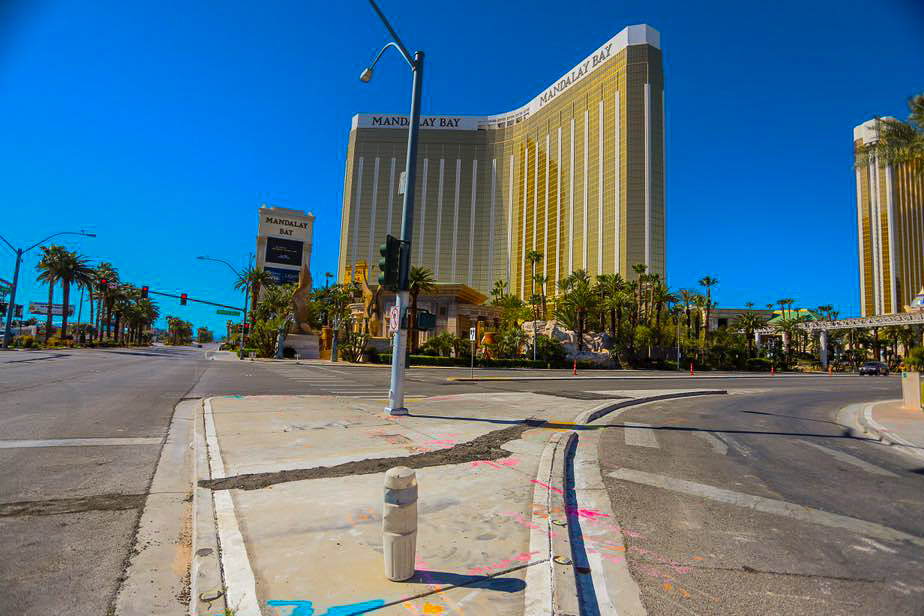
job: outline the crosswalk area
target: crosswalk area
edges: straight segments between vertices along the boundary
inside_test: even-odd
[[[361,382],[347,372],[320,366],[289,364],[267,366],[269,370],[283,377],[306,385],[306,393],[310,393],[366,399],[388,399],[388,385],[387,381],[380,385],[366,382]]]

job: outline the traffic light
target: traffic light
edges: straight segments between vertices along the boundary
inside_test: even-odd
[[[391,235],[386,235],[386,243],[380,246],[380,253],[383,258],[378,261],[378,266],[381,272],[378,278],[379,285],[388,290],[393,291],[397,291],[399,286],[399,278],[402,241],[396,238]]]
[[[186,293],[182,293],[180,297],[180,304],[182,305],[186,305],[187,303],[187,295]]]
[[[245,337],[250,334],[250,325],[248,322],[244,322],[246,323],[243,323],[243,328],[242,330]]]
[[[106,278],[102,278],[99,283],[100,289],[107,289],[108,287],[108,281]]]
[[[148,298],[149,288],[147,285],[141,287],[141,298],[144,299]]]

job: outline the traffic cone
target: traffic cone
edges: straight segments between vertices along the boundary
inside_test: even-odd
[[[693,376],[694,376],[694,365],[692,361],[690,364],[690,375]]]
[[[771,364],[771,376],[774,376],[775,374],[775,365]]]
[[[576,360],[574,360],[573,367],[573,376],[575,376],[577,375],[576,366]]]

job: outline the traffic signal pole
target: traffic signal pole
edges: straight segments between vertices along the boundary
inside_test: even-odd
[[[16,260],[14,273],[8,306],[8,310],[5,323],[3,339],[3,346],[9,349],[12,339],[12,330],[11,325],[15,307],[16,294],[18,287],[18,280],[23,253],[22,249],[16,249]]]
[[[416,154],[420,114],[420,104],[424,63],[424,54],[420,51],[416,51],[412,66],[413,77],[412,96],[405,176],[406,180],[403,207],[401,234],[402,239],[397,302],[399,317],[398,332],[394,334],[389,399],[389,403],[385,410],[392,415],[406,415],[408,411],[404,403],[405,367],[408,332],[407,310],[409,303],[409,280],[411,245],[413,222],[416,170]]]

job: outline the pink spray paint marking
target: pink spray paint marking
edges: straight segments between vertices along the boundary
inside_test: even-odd
[[[541,486],[546,488],[551,491],[554,491],[560,494],[563,494],[563,490],[559,488],[554,487],[544,483],[537,480],[531,480],[532,483],[537,484]]]

